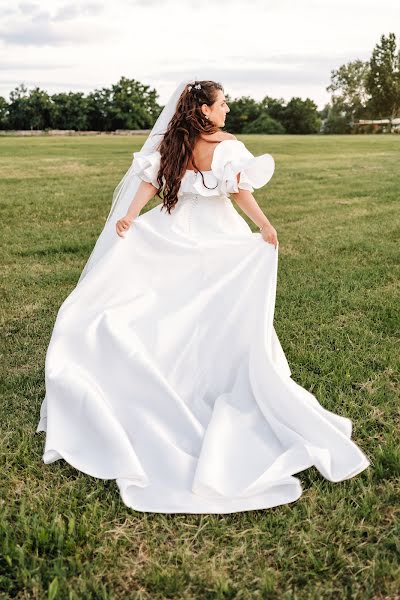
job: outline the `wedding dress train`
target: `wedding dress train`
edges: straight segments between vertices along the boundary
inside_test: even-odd
[[[115,479],[124,504],[143,512],[183,513],[227,513],[271,507],[298,500],[303,490],[294,474],[314,465],[327,480],[336,482],[351,478],[369,466],[369,459],[351,439],[352,421],[323,408],[314,396],[291,379],[290,369],[273,325],[279,250],[252,231],[234,207],[228,195],[241,187],[251,191],[268,183],[275,169],[271,155],[253,156],[240,140],[226,140],[215,147],[211,170],[203,172],[208,189],[203,185],[200,174],[187,170],[180,186],[178,203],[169,215],[159,204],[138,217],[122,239],[115,233],[115,218],[108,225],[104,233],[114,241],[60,306],[46,356],[45,373],[46,394],[42,403],[37,431],[46,431],[43,461],[48,464],[62,458],[77,469],[96,478]],[[144,180],[156,183],[160,154],[135,152],[133,162],[137,174]]]

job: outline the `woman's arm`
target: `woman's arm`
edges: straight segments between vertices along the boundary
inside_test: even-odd
[[[154,197],[158,190],[158,189],[148,182],[142,180],[130,204],[125,216],[119,219],[116,223],[116,232],[120,237],[124,237],[123,232],[129,228],[134,220],[140,213],[144,206]]]
[[[277,232],[259,206],[253,195],[250,191],[239,188],[239,193],[232,193],[234,200],[247,216],[260,228],[262,227],[262,237],[267,241],[277,246]],[[237,177],[239,181],[239,173]]]
[[[152,184],[142,180],[135,194],[127,211],[126,218],[131,218],[132,220],[136,218],[147,203],[154,197],[158,190],[157,188],[152,185]]]

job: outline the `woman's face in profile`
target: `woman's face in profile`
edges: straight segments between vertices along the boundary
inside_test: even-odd
[[[210,106],[204,105],[204,111],[208,116],[210,121],[214,124],[219,127],[223,127],[225,124],[226,113],[230,111],[228,104],[226,103],[224,91],[218,89],[217,94],[217,98],[215,102]]]

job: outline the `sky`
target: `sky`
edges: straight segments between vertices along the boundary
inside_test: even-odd
[[[330,84],[331,71],[346,63],[357,59],[368,60],[375,45],[383,34],[395,33],[400,45],[400,0],[327,0],[201,0],[145,0],[81,1],[49,0],[13,2],[0,0],[0,94],[8,100],[10,92],[23,82],[29,89],[38,86],[50,93],[75,91],[88,92],[110,86],[124,76],[157,90],[159,103],[164,104],[182,79],[211,79],[222,83],[225,93],[232,99],[247,95],[259,101],[267,95],[288,101],[294,96],[312,99],[321,110],[331,97],[325,88]]]

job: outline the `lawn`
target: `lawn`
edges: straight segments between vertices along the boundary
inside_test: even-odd
[[[42,461],[45,433],[35,433],[44,391],[44,360],[58,308],[73,288],[108,215],[112,193],[145,138],[100,135],[95,137],[0,137],[0,188],[3,255],[1,447],[2,466],[0,517],[0,598],[135,599],[181,598],[200,599],[399,599],[400,580],[399,315],[399,268],[400,136],[238,136],[254,154],[272,153],[277,167],[271,182],[253,194],[277,231],[280,244],[275,326],[292,371],[292,378],[316,396],[324,407],[353,420],[353,438],[371,460],[371,466],[355,478],[334,484],[324,479],[314,467],[298,474],[304,493],[297,502],[269,509],[222,515],[202,515],[139,513],[123,505],[115,482],[93,478],[60,461],[46,466]],[[161,201],[157,197],[143,211]]]

